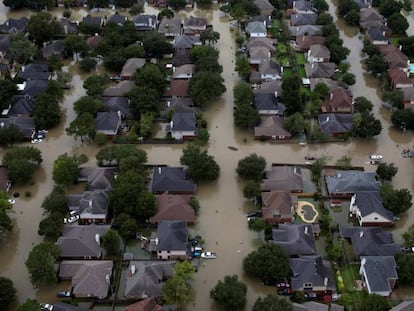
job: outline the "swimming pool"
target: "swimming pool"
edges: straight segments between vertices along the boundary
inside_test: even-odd
[[[410,73],[413,74],[414,74],[414,64],[410,64],[409,66],[410,70]]]

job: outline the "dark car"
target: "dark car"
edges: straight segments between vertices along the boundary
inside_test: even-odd
[[[61,291],[57,292],[57,297],[62,298],[66,298],[71,296],[71,292],[69,291]]]
[[[316,298],[318,298],[316,293],[314,292],[308,292],[310,293],[305,293],[304,296],[306,300],[308,300],[313,301],[318,299]]]
[[[262,217],[262,213],[261,211],[258,211],[254,212],[249,212],[246,216],[247,218],[258,217]]]
[[[282,289],[278,289],[277,291],[278,295],[283,295],[287,296],[292,294],[292,289],[290,288],[284,288]]]
[[[278,284],[278,279],[273,277],[269,277],[264,279],[263,280],[263,285],[270,286],[276,286],[277,282]]]
[[[413,253],[414,251],[414,247],[404,247],[400,249],[402,250],[401,251],[404,253]]]

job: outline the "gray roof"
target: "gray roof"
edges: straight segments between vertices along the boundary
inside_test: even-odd
[[[75,258],[86,257],[100,257],[103,250],[96,240],[96,234],[100,237],[104,234],[110,229],[110,225],[90,225],[86,226],[76,225],[67,225],[63,227],[62,235],[58,239],[56,243],[60,250],[60,257],[71,257]]]
[[[266,136],[266,137],[275,136],[283,136],[290,137],[291,133],[286,130],[283,126],[283,118],[277,116],[271,115],[273,116],[262,116],[261,119],[260,124],[254,128],[255,137]]]
[[[378,11],[373,8],[364,8],[360,10],[360,22],[375,21],[379,21],[383,22],[384,20],[383,16],[377,12]]]
[[[127,20],[127,16],[121,15],[117,13],[115,14],[113,14],[108,18],[107,23],[111,23],[110,22],[120,25],[123,25]]]
[[[25,95],[28,95],[32,97],[34,97],[43,93],[44,93],[48,85],[49,81],[47,80],[27,80],[29,81],[25,81],[25,87],[23,91],[21,92]]]
[[[24,66],[23,65],[21,69],[22,70],[17,73],[17,77],[18,77],[24,80],[48,80],[51,78],[52,74],[49,70],[48,68],[48,64],[44,63],[31,63]]]
[[[262,93],[256,93],[255,95],[254,93],[253,103],[257,110],[278,110],[278,114],[282,115],[285,109],[285,108],[282,104],[278,103],[277,99],[274,94]]]
[[[366,274],[366,281],[372,293],[379,292],[391,292],[392,290],[389,281],[392,279],[396,280],[398,277],[397,270],[396,272],[397,265],[393,256],[361,256],[361,269],[363,266]]]
[[[259,72],[262,74],[270,75],[268,74],[277,75],[282,75],[281,66],[272,60],[263,60],[263,61],[259,63]]]
[[[164,192],[166,191],[171,193],[178,192],[188,192],[194,193],[196,189],[196,185],[188,178],[186,173],[182,167],[155,167],[153,173],[151,183],[151,192]]]
[[[328,113],[326,114],[322,114],[318,115],[318,121],[320,126],[321,132],[329,134],[336,134],[350,132],[353,128],[353,114],[342,114]]]
[[[101,97],[101,101],[102,101],[105,107],[105,110],[109,112],[116,112],[121,111],[122,115],[128,117],[132,117],[132,113],[130,109],[129,103],[129,99],[126,97]]]
[[[81,182],[83,181],[88,183],[88,190],[95,190],[99,189],[104,190],[112,190],[112,183],[118,173],[118,167],[83,167],[79,169],[78,181]]]
[[[193,64],[193,62],[191,59],[190,55],[189,50],[185,49],[180,49],[175,51],[172,61],[172,64],[175,66],[180,66],[186,64]]]
[[[0,32],[7,33],[22,33],[26,31],[27,26],[29,19],[25,16],[24,16],[18,19],[8,19],[4,22],[5,23],[0,25]]]
[[[282,97],[282,82],[280,81],[270,81],[268,82],[262,82],[257,89],[254,90],[256,94],[257,93],[263,93],[276,94],[277,92],[277,97]]]
[[[64,44],[64,40],[56,40],[42,48],[42,56],[46,59],[48,59],[50,56],[55,55],[62,58],[65,50]]]
[[[134,16],[131,18],[135,25],[138,31],[139,30],[146,31],[155,29],[157,23],[157,19],[155,15],[143,14],[139,14],[141,15]]]
[[[272,10],[274,9],[273,5],[271,5],[269,1],[265,0],[254,0],[255,5],[257,6],[259,10]]]
[[[86,311],[88,310],[77,306],[59,301],[58,303],[53,304],[53,311]]]
[[[136,71],[144,66],[146,62],[146,59],[144,58],[129,58],[124,64],[120,75],[123,76],[133,76],[136,72]]]
[[[334,73],[335,73],[336,65],[333,63],[307,63],[305,64],[305,68],[306,76],[309,78],[329,78],[333,77]]]
[[[405,101],[414,101],[414,87],[404,87],[399,90],[403,92],[404,100]]]
[[[171,123],[167,127],[167,132],[170,131],[196,131],[196,118],[194,113],[192,112],[174,112]]]
[[[372,27],[367,30],[367,33],[369,37],[372,41],[388,41],[387,37],[384,35],[384,31],[381,29],[376,27]]]
[[[312,286],[319,287],[327,286],[328,276],[325,269],[323,262],[322,257],[316,255],[312,256],[302,256],[298,258],[290,258],[290,265],[293,275],[291,279],[291,285],[293,292],[301,289],[305,283],[311,283]]]
[[[383,207],[382,200],[379,191],[361,191],[355,193],[356,198],[355,203],[357,205],[362,217],[368,216],[373,213],[377,213],[390,221],[393,221],[394,216],[392,212],[388,210]]]
[[[12,54],[10,53],[10,49],[12,45],[11,42],[11,35],[9,34],[4,34],[0,35],[0,51],[2,51],[4,56],[5,53],[5,58],[10,59],[12,58]]]
[[[390,311],[410,311],[414,310],[414,301],[412,300],[406,300],[408,301],[404,301],[399,304],[391,309]]]
[[[321,303],[313,301],[309,301],[302,304],[294,303],[292,304],[293,310],[294,311],[327,311],[329,310],[329,306],[326,304]]]
[[[186,78],[190,77],[190,79],[193,74],[194,76],[195,70],[195,65],[193,64],[186,64],[176,67],[173,68],[173,79],[177,79],[181,77],[180,76],[184,75]]]
[[[194,45],[201,45],[201,42],[199,37],[197,36],[183,35],[179,35],[174,38],[173,45],[174,49],[189,49],[193,48]]]
[[[163,296],[163,282],[173,275],[173,267],[175,263],[174,261],[131,261],[128,270],[130,273],[132,265],[136,271],[133,275],[128,274],[126,278],[125,290],[124,291],[124,296],[130,298],[144,299],[153,296],[158,297]]]
[[[331,54],[330,50],[324,45],[320,44],[313,44],[311,45],[310,46],[310,56],[318,58],[329,58]]]
[[[178,17],[168,18],[164,16],[160,23],[158,28],[158,32],[165,34],[168,34],[181,33],[181,19]]]
[[[376,181],[376,172],[368,172],[352,170],[344,171],[346,170],[338,170],[334,176],[326,176],[326,182],[329,194],[340,193],[354,193],[358,191],[379,191],[380,186],[380,182]]]
[[[329,91],[335,90],[333,89],[339,88],[337,81],[333,80],[329,78],[311,78],[310,81],[310,88],[312,92],[319,83],[324,83],[327,87],[328,85]]]
[[[316,22],[318,15],[316,14],[292,14],[290,18],[291,23],[293,26],[312,25],[316,24]]]
[[[303,182],[301,174],[301,170],[299,167],[291,166],[272,166],[270,171],[266,171],[266,178],[262,180],[261,187],[261,191],[282,190],[292,191],[296,192],[299,191],[299,192],[303,191]]]
[[[100,26],[102,25],[102,17],[98,16],[94,16],[88,15],[86,16],[84,16],[82,20],[82,23],[87,24],[95,25]]]
[[[301,255],[310,255],[315,254],[315,242],[313,234],[312,226],[309,224],[279,224],[279,229],[272,229],[272,234],[273,238],[272,242],[278,245],[283,248],[286,253],[290,256]]]
[[[293,9],[303,11],[307,11],[314,12],[314,9],[312,5],[311,1],[303,0],[295,0],[297,1],[293,1]]]
[[[135,82],[133,81],[122,81],[115,85],[116,86],[106,88],[103,92],[102,96],[115,97],[121,97],[127,95],[135,86]]]
[[[291,35],[295,37],[298,36],[302,36],[306,34],[309,35],[321,35],[322,33],[322,26],[318,25],[302,25],[298,26],[293,26],[289,27],[289,31]]]
[[[24,138],[31,138],[34,130],[35,130],[35,125],[34,118],[28,117],[24,117],[12,116],[10,117],[1,119],[0,123],[0,127],[4,126],[15,125],[21,132]]]
[[[74,21],[72,21],[64,17],[63,17],[59,19],[59,22],[61,26],[61,33],[66,34],[74,34],[78,33],[78,24]]]
[[[275,42],[274,40],[266,37],[250,37],[247,43],[246,44],[246,48],[249,50],[254,47],[265,47],[269,49],[270,51],[275,52],[275,45],[274,47]]]
[[[30,115],[33,111],[35,105],[35,101],[33,98],[25,96],[15,96],[13,99],[13,103],[11,108],[8,113],[8,116],[19,115]]]
[[[67,260],[60,263],[59,272],[59,277],[63,279],[72,279],[72,293],[77,297],[96,297],[103,298],[107,296],[110,284],[106,281],[107,275],[111,277],[113,264],[112,261],[92,260]]]
[[[164,110],[160,113],[165,116],[168,111],[172,110],[175,112],[196,112],[198,109],[195,107],[191,98],[177,97],[175,98],[167,98],[165,101],[165,105]]]
[[[158,222],[157,235],[158,240],[157,251],[180,251],[187,250],[188,238],[188,230],[185,221],[177,220],[179,221],[162,221]]]
[[[394,243],[392,233],[384,232],[382,228],[378,227],[340,227],[340,235],[344,238],[352,239],[351,240],[354,250],[355,255],[359,258],[361,256],[393,256],[400,251],[400,247],[398,244]]]
[[[76,194],[68,195],[67,198],[70,209],[77,209],[80,215],[80,219],[89,219],[93,218],[98,219],[106,219],[108,213],[109,199],[108,197],[109,195],[108,191],[104,190],[95,190],[91,191],[86,191],[81,194]]]
[[[205,27],[207,24],[207,19],[198,17],[190,16],[184,20],[184,27],[190,27],[188,28],[197,27]]]
[[[95,127],[97,131],[112,131],[116,132],[118,130],[120,123],[120,115],[116,112],[98,112],[96,118],[95,123]]]
[[[262,22],[258,21],[254,21],[249,23],[248,24],[246,27],[246,32],[250,34],[253,33],[267,33],[266,25]]]

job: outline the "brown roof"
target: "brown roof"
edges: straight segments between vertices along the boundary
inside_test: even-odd
[[[394,89],[397,84],[409,84],[413,85],[413,81],[408,77],[407,78],[407,74],[401,70],[396,68],[393,68],[388,70],[388,74],[391,81],[391,83],[394,87]]]
[[[126,96],[135,86],[135,82],[133,81],[122,81],[115,85],[116,86],[106,88],[103,92],[102,96],[113,97],[119,97]]]
[[[87,42],[88,47],[92,48],[96,48],[98,44],[102,41],[103,38],[99,35],[95,36],[93,36],[86,39],[86,44]]]
[[[322,112],[334,112],[338,110],[344,110],[344,109],[352,111],[353,107],[353,103],[352,94],[350,91],[343,88],[338,88],[336,89],[331,91],[331,92],[325,99],[323,104],[321,108]]]
[[[289,192],[285,191],[271,191],[269,192],[262,192],[261,197],[262,195],[262,211],[264,219],[283,218],[293,218],[292,207],[293,205],[291,196]]]
[[[129,305],[124,308],[124,311],[163,311],[163,307],[157,304],[157,303],[154,297],[150,297],[148,298],[140,301],[133,304]]]
[[[11,182],[9,178],[8,169],[5,167],[0,167],[0,191],[5,191],[5,192],[9,191],[11,184]]]
[[[260,125],[254,128],[255,137],[266,136],[266,137],[275,136],[286,136],[291,137],[291,133],[284,129],[283,124],[283,118],[282,118],[278,116],[264,116],[266,117],[261,117],[261,120]]]
[[[394,45],[377,45],[386,62],[388,63],[390,69],[391,68],[404,68],[408,66],[408,59],[406,55]]]
[[[182,220],[187,222],[185,223],[194,223],[195,219],[195,212],[193,208],[189,204],[190,200],[192,196],[188,195],[168,194],[166,191],[162,194],[156,196],[157,204],[157,212],[151,219],[151,223],[156,223],[160,221],[165,221]]]
[[[280,191],[303,192],[303,182],[300,168],[293,166],[272,166],[270,171],[266,171],[266,178],[262,180],[261,187],[261,191],[271,191],[275,190]]]
[[[170,88],[165,91],[164,96],[169,97],[186,97],[188,96],[189,84],[189,80],[177,79],[171,81]]]
[[[323,44],[325,41],[325,37],[321,36],[314,36],[306,35],[304,36],[300,36],[296,37],[296,42],[299,47],[302,51],[305,51],[309,50],[311,45],[318,44]]]

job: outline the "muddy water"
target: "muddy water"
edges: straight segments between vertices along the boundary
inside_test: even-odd
[[[365,75],[360,60],[360,50],[362,44],[356,30],[345,26],[341,21],[337,21],[344,42],[352,51],[348,59],[352,66],[351,71],[356,75],[357,83],[352,89],[355,96],[367,96],[375,105],[374,111],[383,123],[383,130],[380,136],[371,141],[357,140],[347,143],[312,145],[304,147],[295,144],[289,145],[273,145],[254,141],[251,134],[234,128],[232,116],[233,110],[233,100],[232,89],[238,77],[234,72],[234,40],[227,18],[217,10],[195,10],[193,15],[205,17],[213,24],[215,30],[220,32],[221,38],[217,46],[220,51],[220,56],[227,92],[210,106],[205,114],[208,121],[211,140],[208,148],[221,167],[221,175],[217,182],[199,186],[198,195],[201,205],[199,221],[193,229],[206,239],[206,249],[218,252],[218,259],[202,262],[194,283],[197,294],[194,303],[188,306],[186,310],[216,310],[209,297],[209,290],[225,275],[236,274],[248,284],[248,302],[246,310],[250,310],[256,297],[274,291],[268,287],[263,287],[260,283],[245,276],[242,271],[242,259],[260,244],[257,233],[248,231],[245,214],[251,207],[251,203],[243,199],[242,192],[243,182],[238,179],[235,172],[238,160],[251,153],[255,152],[265,157],[267,162],[304,163],[304,157],[310,153],[318,155],[330,155],[333,163],[344,154],[352,157],[354,165],[363,165],[369,170],[376,169],[367,163],[368,154],[382,153],[387,162],[393,162],[400,168],[393,185],[414,190],[413,169],[413,160],[401,158],[400,152],[404,146],[410,146],[414,144],[412,133],[402,133],[390,126],[389,114],[381,109],[377,82],[369,76]],[[55,288],[32,289],[24,263],[32,246],[42,240],[37,235],[37,226],[42,217],[41,202],[52,188],[51,170],[54,161],[61,152],[88,154],[93,164],[93,158],[97,151],[94,145],[78,143],[64,133],[64,129],[75,117],[72,106],[73,101],[83,95],[82,78],[72,66],[74,90],[67,95],[63,104],[66,112],[65,120],[60,127],[50,132],[45,142],[35,146],[42,150],[44,161],[36,176],[37,183],[32,186],[14,190],[23,194],[15,203],[15,229],[10,236],[6,246],[1,249],[0,262],[0,274],[12,278],[18,291],[19,301],[36,297],[39,301],[51,302],[55,301]],[[179,165],[182,146],[153,146],[147,145],[143,147],[148,153],[149,162],[153,164],[165,163],[171,165]],[[400,221],[395,231],[396,237],[412,223],[414,209]],[[15,17],[30,14],[26,11],[7,13],[7,9],[0,3],[0,18]],[[76,10],[73,16],[79,19],[87,13],[83,10]],[[146,13],[157,13],[156,9],[146,7]],[[24,191],[31,191],[30,199],[24,197]],[[238,151],[230,151],[227,146],[237,146]],[[188,12],[183,10],[180,14],[183,18]],[[334,14],[334,7],[331,3],[330,11]],[[56,10],[56,15],[60,16],[62,10]],[[69,284],[61,284],[64,289]]]

